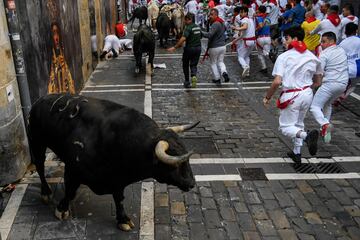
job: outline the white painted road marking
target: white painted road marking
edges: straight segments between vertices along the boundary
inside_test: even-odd
[[[195,178],[196,182],[213,181],[240,181],[242,180],[240,176],[241,175],[195,175]]]
[[[19,208],[24,195],[28,186],[28,184],[18,184],[15,189],[12,193],[10,198],[2,215],[0,219],[0,229],[1,239],[5,240],[7,239],[11,229],[13,223]]]
[[[153,240],[155,236],[154,231],[154,183],[152,182],[144,182],[142,183],[141,192],[141,196],[140,223],[139,230],[140,228],[139,239],[142,240]]]
[[[154,182],[143,182],[141,186],[141,202],[140,213],[139,240],[154,240],[155,236],[154,225]],[[152,106],[151,83],[151,73],[149,70],[149,63],[146,66],[145,84],[150,88],[145,91],[144,106],[144,113],[152,119]],[[148,58],[146,58],[146,63],[148,62]]]
[[[286,158],[192,158],[190,159],[190,163],[195,165],[196,164],[256,164],[263,163],[261,164],[282,163],[293,163],[293,162],[290,158],[284,157]],[[320,162],[324,163],[339,162],[339,163],[344,162],[360,162],[360,158],[359,156],[355,156],[353,157],[335,157],[327,159],[328,158],[312,158],[308,159],[302,158],[302,163],[320,163]]]
[[[349,95],[355,98],[360,101],[360,95],[359,95],[355,93],[352,93]]]

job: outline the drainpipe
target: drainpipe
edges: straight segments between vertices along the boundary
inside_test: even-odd
[[[25,63],[23,55],[23,50],[20,36],[19,25],[16,9],[15,0],[4,0],[4,4],[6,12],[10,42],[11,44],[14,63],[17,81],[18,83],[20,99],[23,113],[25,119],[26,120],[31,108],[31,100],[29,90],[28,80],[27,79]]]

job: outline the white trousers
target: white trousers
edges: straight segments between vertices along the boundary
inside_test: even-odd
[[[268,57],[271,47],[271,38],[269,37],[259,37],[257,40],[257,44],[258,58],[261,64],[261,69],[266,69],[267,67],[265,57]]]
[[[118,41],[113,41],[111,38],[110,40],[105,38],[105,41],[103,51],[109,52],[111,49],[115,49],[113,50],[118,54],[119,54],[119,50],[121,47],[120,42]]]
[[[224,63],[224,55],[226,51],[226,47],[224,46],[220,46],[222,47],[213,48],[209,48],[209,52],[208,50],[209,55],[212,72],[213,72],[214,80],[219,80],[224,72],[227,72],[226,67]],[[219,73],[219,69],[220,67],[220,71]]]
[[[119,42],[121,46],[122,49],[129,48],[127,49],[132,49],[133,44],[132,39],[120,39]]]
[[[298,95],[293,101],[293,103],[288,105],[288,107],[280,111],[279,122],[279,129],[282,134],[292,139],[295,147],[301,147],[303,144],[303,139],[295,137],[299,131],[304,131],[304,120],[313,99],[313,93],[311,87],[299,92],[287,93],[283,94],[281,98],[281,103],[293,96]]]
[[[238,61],[242,68],[249,68],[250,66],[250,54],[253,49],[254,49],[255,45],[255,40],[247,40],[246,43],[247,46],[245,46],[245,41],[241,40],[239,41],[238,42],[237,47]]]
[[[315,119],[320,125],[321,126],[330,122],[331,115],[332,109],[332,104],[336,99],[342,95],[346,88],[346,84],[341,83],[331,82],[330,83],[324,82],[320,87],[315,94],[310,110],[312,113]]]

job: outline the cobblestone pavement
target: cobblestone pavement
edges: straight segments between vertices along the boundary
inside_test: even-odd
[[[310,158],[305,148],[303,162],[315,166],[318,162],[337,163],[343,174],[299,174],[289,159],[283,158],[291,143],[280,135],[277,129],[278,112],[273,104],[268,110],[261,106],[261,100],[271,80],[271,76],[264,76],[258,73],[259,68],[256,56],[252,57],[251,78],[240,79],[241,70],[234,55],[230,53],[225,58],[231,81],[219,87],[212,84],[209,63],[199,64],[199,82],[196,89],[185,90],[182,86],[183,77],[180,52],[170,55],[158,49],[155,63],[166,63],[166,69],[155,69],[151,80],[152,108],[152,118],[163,127],[201,120],[200,126],[182,135],[188,147],[196,150],[191,160],[192,168],[197,180],[197,186],[189,192],[185,193],[174,187],[155,183],[154,200],[154,239],[160,240],[177,239],[191,240],[212,239],[216,240],[229,239],[342,239],[360,239],[360,138],[356,134],[360,132],[360,100],[350,96],[341,106],[335,108],[332,121],[335,127],[332,144],[325,145],[321,141],[317,158]],[[112,196],[97,196],[84,186],[79,189],[76,199],[71,204],[72,215],[70,220],[58,221],[54,216],[54,208],[63,195],[64,188],[62,183],[63,165],[51,160],[47,165],[47,176],[50,180],[54,195],[51,205],[44,205],[40,199],[40,185],[36,173],[28,173],[20,184],[28,185],[7,239],[146,239],[140,237],[141,193],[141,183],[130,184],[125,193],[125,209],[136,225],[134,230],[126,233],[116,229],[114,207]],[[144,113],[145,69],[138,76],[134,72],[135,63],[128,51],[117,59],[100,63],[84,90],[83,95],[107,99],[133,107]],[[309,129],[318,127],[309,113],[305,124]],[[247,171],[257,171],[252,175],[246,175]]]

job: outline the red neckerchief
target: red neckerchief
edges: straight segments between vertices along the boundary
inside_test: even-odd
[[[348,18],[348,19],[352,21],[354,21],[355,17],[356,16],[350,15],[346,17]]]
[[[339,17],[336,13],[332,13],[327,16],[328,21],[329,19],[331,23],[336,27],[340,24],[341,21]]]
[[[217,17],[214,21],[213,23],[217,22],[224,23],[224,20],[218,16]]]
[[[261,18],[265,19],[267,15],[266,13],[259,13],[258,12],[257,17],[263,17]]]
[[[276,0],[270,0],[269,2],[275,4],[273,5],[277,5],[277,4]],[[267,0],[263,0],[263,3],[265,3],[269,1]]]
[[[307,47],[305,43],[301,41],[296,41],[294,40],[289,44],[288,49],[289,50],[293,48],[300,53],[304,53],[306,51]]]
[[[317,19],[313,16],[309,16],[311,17],[306,18],[306,22],[310,23],[316,21]]]

